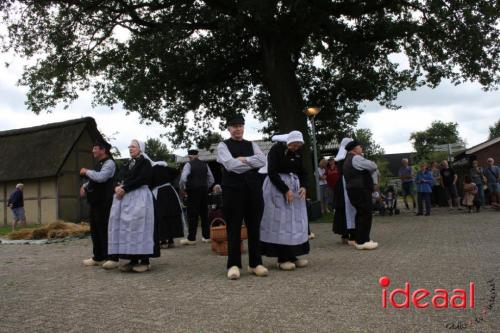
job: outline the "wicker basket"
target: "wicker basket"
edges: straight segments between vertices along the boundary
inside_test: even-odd
[[[210,238],[212,241],[216,241],[218,242],[227,240],[227,235],[226,224],[224,220],[219,218],[217,218],[212,221],[210,229]],[[241,240],[245,240],[248,239],[248,233],[246,225],[243,224],[241,228]]]
[[[229,242],[225,241],[220,242],[212,241],[212,250],[218,254],[223,256],[227,256],[228,254],[228,243]],[[241,253],[244,253],[245,252],[245,248],[242,240],[240,244],[240,249]]]
[[[220,242],[221,241],[227,241],[227,237],[226,224],[224,220],[219,218],[217,218],[212,221],[210,229],[210,237],[212,241]]]

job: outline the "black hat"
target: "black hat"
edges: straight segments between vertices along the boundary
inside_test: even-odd
[[[102,149],[105,149],[108,154],[110,153],[110,149],[113,147],[110,144],[103,140],[96,140],[93,146],[95,147],[96,146]]]
[[[238,114],[228,118],[227,125],[228,126],[230,126],[240,124],[244,125],[245,124],[245,120],[243,116],[240,114]]]
[[[192,149],[188,150],[188,155],[192,156],[193,155],[198,155],[199,151],[195,149]]]
[[[359,141],[355,140],[350,142],[345,146],[346,151],[350,151],[356,147],[356,146],[360,146],[362,144]]]

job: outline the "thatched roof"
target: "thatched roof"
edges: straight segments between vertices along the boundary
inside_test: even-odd
[[[0,131],[0,150],[2,153],[0,160],[0,181],[22,180],[53,176],[57,175],[83,131],[87,128],[91,136],[92,140],[103,139],[97,128],[94,118],[87,117],[78,119],[32,127],[4,131]]]

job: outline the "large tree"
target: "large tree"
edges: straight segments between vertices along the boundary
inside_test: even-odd
[[[28,87],[28,107],[36,113],[53,108],[59,101],[68,102],[76,98],[80,90],[94,89],[95,103],[111,106],[121,102],[126,110],[140,113],[144,119],[159,121],[171,130],[173,145],[210,130],[211,120],[237,112],[251,112],[267,123],[267,132],[300,130],[307,134],[307,123],[302,111],[306,105],[323,106],[317,120],[318,134],[326,139],[344,134],[356,121],[360,113],[359,102],[375,100],[388,107],[395,107],[392,103],[400,91],[426,84],[434,87],[446,78],[457,84],[470,78],[489,88],[499,83],[499,2],[494,0],[221,0],[5,0],[0,3],[8,28],[7,48],[31,59],[20,82]],[[398,58],[408,59],[408,68],[398,67]]]

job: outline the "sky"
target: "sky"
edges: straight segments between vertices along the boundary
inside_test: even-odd
[[[375,103],[365,103],[365,110],[358,122],[358,128],[367,128],[372,131],[374,140],[384,148],[387,153],[410,152],[412,148],[409,138],[412,132],[425,130],[435,120],[458,122],[460,136],[465,139],[468,148],[487,140],[490,126],[500,119],[500,91],[484,92],[478,84],[468,83],[456,86],[444,81],[436,90],[424,87],[414,91],[406,91],[401,93],[396,102],[401,108],[397,110],[388,110]],[[89,116],[95,118],[99,129],[106,135],[114,137],[113,145],[119,148],[123,156],[127,156],[127,146],[132,138],[145,140],[152,137],[157,138],[167,130],[155,122],[149,125],[140,123],[140,117],[134,113],[127,115],[121,107],[116,107],[112,110],[108,108],[91,106],[92,96],[85,92],[65,110],[61,104],[51,113],[44,113],[37,115],[27,110],[25,103],[27,89],[16,84],[22,72],[23,61],[6,54],[0,54],[0,131],[33,126]],[[246,138],[252,140],[262,138],[259,129],[263,126],[251,116],[247,116]],[[186,149],[173,149],[178,155],[186,155]],[[172,149],[166,139],[160,139]],[[3,66],[5,62],[10,63],[8,67]],[[228,133],[222,133],[224,137],[228,137]]]

